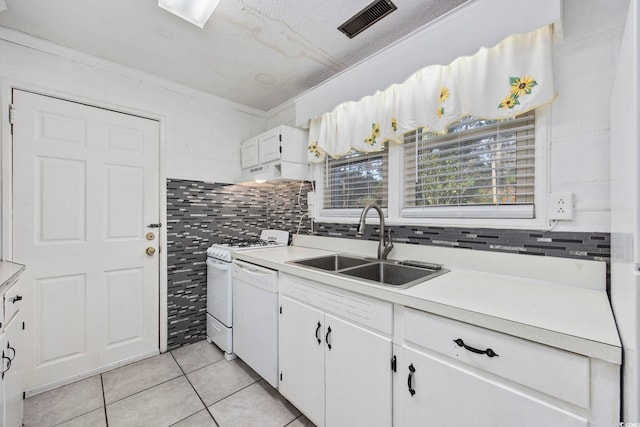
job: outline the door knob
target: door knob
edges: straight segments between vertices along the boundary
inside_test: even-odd
[[[156,250],[154,247],[147,247],[146,251],[147,255],[151,256],[155,254]]]

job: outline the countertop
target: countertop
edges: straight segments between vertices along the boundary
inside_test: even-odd
[[[621,345],[607,295],[605,290],[559,284],[551,280],[544,280],[450,267],[449,272],[404,290],[363,282],[357,279],[288,264],[286,261],[345,252],[338,244],[334,251],[309,247],[297,246],[249,250],[233,253],[234,258],[252,263],[331,286],[465,322],[554,347],[621,365]],[[351,251],[357,255],[371,255]]]
[[[0,260],[0,290],[5,287],[15,282],[19,277],[26,266],[19,264],[7,261]]]

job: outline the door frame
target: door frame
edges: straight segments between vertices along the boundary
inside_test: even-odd
[[[167,306],[167,236],[166,185],[165,149],[166,145],[166,118],[156,113],[142,110],[127,106],[113,104],[94,98],[90,98],[72,93],[12,80],[4,79],[0,88],[0,104],[2,111],[0,125],[0,175],[2,182],[0,189],[1,193],[0,206],[0,234],[2,242],[0,249],[0,259],[13,261],[13,204],[13,141],[9,119],[9,107],[12,102],[12,93],[14,89],[77,103],[156,121],[159,123],[159,144],[158,148],[159,168],[159,215],[162,226],[158,231],[159,239],[159,320],[159,334],[158,341],[160,353],[167,352],[168,333]]]

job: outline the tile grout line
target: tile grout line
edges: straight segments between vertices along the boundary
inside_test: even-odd
[[[158,386],[162,385],[179,378],[179,377],[183,375],[177,375],[177,376],[170,378],[158,383],[141,390],[135,392],[126,396],[120,398],[109,403],[108,405],[111,405],[126,399],[130,397],[141,393],[149,390]],[[106,405],[106,400],[105,403]]]
[[[215,418],[213,415],[208,409],[208,407],[196,389],[191,382],[186,373],[180,364],[175,357],[172,351],[169,352],[183,374],[184,377],[192,388],[200,400],[204,407],[216,426],[216,427],[220,427]],[[199,411],[194,414],[192,414],[188,417],[184,418],[186,419],[196,414],[201,411]],[[213,365],[210,364],[206,366]],[[194,372],[198,370],[192,371]],[[179,422],[183,420],[177,421]]]
[[[55,424],[54,427],[56,427],[77,419],[89,414],[100,409],[99,407],[76,415],[71,418],[61,421]],[[38,394],[30,397],[31,398],[35,396],[41,395],[78,382],[87,380],[92,378],[96,376],[100,376],[103,374],[96,374],[96,375],[89,377],[61,386],[55,388]],[[107,410],[104,405],[104,390],[102,387],[102,377],[101,380],[101,385],[103,397],[103,409]],[[24,426],[24,416],[22,425]],[[105,413],[105,420],[106,418],[106,411]]]
[[[295,421],[305,416],[303,415],[305,414],[300,413],[300,415],[299,415],[291,421],[284,426],[285,427],[292,425]]]
[[[247,388],[264,380],[263,378],[259,378],[253,382],[241,388],[222,398],[212,403],[210,406],[212,406],[234,395]]]
[[[103,377],[101,373],[100,376],[101,386],[103,398],[103,404],[105,419],[106,427],[110,426],[109,425],[107,411],[106,396],[105,398],[104,386]]]

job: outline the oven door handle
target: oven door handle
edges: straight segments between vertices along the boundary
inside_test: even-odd
[[[230,267],[230,264],[228,263],[209,262],[207,265],[208,266],[218,270],[225,271],[229,271]]]

